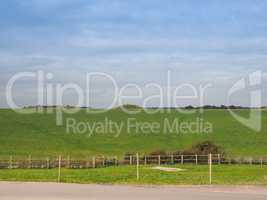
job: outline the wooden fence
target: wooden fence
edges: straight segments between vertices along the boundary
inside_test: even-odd
[[[98,168],[111,166],[134,165],[138,164],[141,165],[169,165],[186,164],[205,165],[209,164],[209,155],[157,155],[139,156],[137,160],[137,155],[129,155],[121,158],[114,156],[105,157],[103,156],[97,156],[91,157],[84,159],[76,159],[69,156],[64,157],[58,156],[60,157],[51,158],[37,159],[30,156],[24,159],[14,158],[16,157],[10,156],[5,159],[0,159],[0,169],[49,169],[61,167],[62,168],[77,169],[81,169]],[[231,158],[223,156],[219,154],[213,154],[211,158],[213,165],[228,164],[239,164],[262,165],[267,165],[267,157],[261,158]]]

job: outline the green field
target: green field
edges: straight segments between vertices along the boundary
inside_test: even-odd
[[[208,166],[204,165],[182,165],[180,166],[171,166],[173,167],[177,167],[187,170],[182,172],[165,172],[154,170],[148,166],[141,167],[140,172],[140,180],[137,182],[136,175],[136,168],[131,166],[121,167],[112,167],[96,169],[83,170],[63,169],[61,173],[61,182],[70,183],[116,184],[141,184],[174,185],[209,185],[209,179]],[[213,167],[212,180],[212,184],[225,185],[267,185],[267,165],[262,168],[260,166],[240,165],[218,165]],[[32,169],[21,170],[13,169],[11,170],[0,170],[0,181],[24,181],[57,182],[58,172],[56,169],[51,170],[41,169],[36,170]]]
[[[174,151],[186,149],[199,142],[209,140],[222,147],[227,154],[235,156],[260,156],[267,155],[267,110],[263,110],[263,126],[260,132],[253,131],[238,122],[225,110],[206,110],[202,113],[197,112],[193,114],[182,114],[174,110],[167,112],[152,114],[141,113],[132,115],[124,113],[119,109],[115,109],[105,113],[97,114],[87,113],[83,110],[75,114],[65,114],[63,118],[65,120],[69,117],[73,118],[80,122],[94,123],[95,122],[102,122],[107,118],[117,123],[126,122],[130,118],[134,118],[139,122],[157,122],[162,124],[165,119],[173,120],[178,118],[180,122],[194,122],[198,117],[211,123],[213,127],[212,133],[207,134],[189,133],[185,134],[176,132],[165,132],[162,130],[158,133],[142,133],[142,131],[132,131],[128,132],[124,126],[120,135],[110,132],[96,133],[95,131],[89,138],[89,131],[81,134],[67,133],[65,126],[56,126],[56,113],[44,114],[18,114],[11,110],[7,109],[0,109],[0,156],[12,155],[17,156],[25,156],[30,154],[33,156],[49,156],[61,154],[63,155],[80,156],[98,155],[102,154],[109,155],[122,155],[127,152],[134,152],[147,153],[158,150],[170,151]],[[246,116],[249,114],[249,110],[237,110],[239,114]]]

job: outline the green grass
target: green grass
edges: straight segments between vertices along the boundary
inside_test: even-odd
[[[190,121],[195,121],[197,117],[201,117],[206,121],[211,122],[213,126],[213,131],[209,134],[197,134],[193,133],[183,134],[179,134],[175,131],[164,134],[162,129],[159,133],[150,133],[144,134],[141,132],[136,133],[132,132],[128,133],[125,127],[120,136],[116,137],[114,133],[102,133],[98,134],[94,133],[91,137],[88,137],[88,132],[81,134],[67,134],[65,126],[56,126],[56,117],[55,113],[49,114],[32,114],[26,115],[18,114],[11,110],[7,109],[0,109],[0,156],[14,155],[19,156],[25,156],[30,154],[34,157],[41,156],[52,156],[60,154],[65,155],[70,155],[74,157],[104,154],[105,155],[122,155],[126,152],[138,152],[143,153],[158,150],[174,151],[189,148],[194,144],[203,141],[208,140],[212,141],[223,148],[227,154],[235,156],[261,156],[267,154],[267,111],[263,110],[263,126],[261,132],[256,132],[246,127],[238,122],[225,110],[206,110],[203,114],[198,112],[194,114],[186,115],[173,110],[169,113],[157,113],[152,115],[142,112],[135,115],[124,114],[119,108],[102,114],[87,114],[84,110],[73,115],[65,114],[63,119],[70,117],[74,117],[77,121],[94,122],[102,122],[107,118],[116,122],[126,122],[128,118],[135,118],[140,122],[157,122],[162,123],[166,118],[172,120],[176,118],[183,122]],[[249,110],[239,110],[238,113],[245,116],[249,114]]]
[[[82,170],[62,169],[62,175],[61,182],[69,183],[110,184],[137,184],[172,185],[209,185],[209,179],[208,166],[202,165],[194,166],[196,165],[183,165],[181,166],[174,166],[187,170],[182,172],[163,172],[151,169],[149,166],[143,166],[140,170],[140,180],[137,182],[136,175],[136,168],[131,166],[121,167],[112,167],[97,169],[86,169]],[[267,185],[267,165],[262,168],[260,166],[238,165],[219,165],[217,166],[213,166],[213,184],[224,185]],[[44,169],[40,169],[36,170],[32,169],[21,170],[14,169],[12,170],[0,170],[0,181],[25,181],[48,182],[57,182],[57,170],[55,169],[50,170]]]

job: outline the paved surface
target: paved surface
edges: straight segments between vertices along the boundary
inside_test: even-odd
[[[16,183],[0,182],[0,199],[3,200],[88,200],[161,200],[236,200],[267,200],[267,188],[261,187],[201,187],[203,186],[195,187],[158,187],[126,186],[91,185],[64,184],[46,183]]]

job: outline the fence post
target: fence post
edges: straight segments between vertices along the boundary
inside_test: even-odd
[[[28,160],[28,168],[31,169],[32,168],[31,164],[32,166],[31,162],[32,158],[31,160],[31,155],[29,155]]]
[[[11,155],[9,158],[9,164],[8,168],[11,169],[13,168],[13,157]]]
[[[161,164],[161,156],[159,154],[158,159],[158,163],[160,167]]]
[[[145,154],[144,161],[144,165],[147,165],[147,156]]]
[[[105,156],[102,157],[103,161],[102,162],[104,168],[105,166]]]
[[[198,155],[195,155],[196,166],[197,164],[198,166]]]
[[[95,168],[96,168],[96,158],[94,156],[92,159],[92,167]]]
[[[220,166],[221,162],[221,157],[219,153],[218,155],[218,163]]]
[[[133,158],[131,154],[130,159],[130,165],[134,164],[133,163],[132,160],[133,162]]]
[[[70,168],[70,156],[68,154],[67,161],[67,168]]]
[[[58,182],[62,181],[61,180],[61,154],[58,158]]]
[[[86,168],[85,166],[86,169],[90,168],[90,157],[86,157]]]
[[[114,162],[115,166],[118,166],[118,157],[116,155],[114,158],[115,164]]]
[[[209,154],[209,182],[211,186],[212,183],[212,154]]]
[[[184,162],[184,155],[181,155],[181,163],[183,166]]]
[[[137,163],[136,161],[137,165],[137,178],[138,182],[140,178],[139,167],[139,155],[137,152],[136,157]]]
[[[171,155],[171,164],[174,164],[174,155]]]
[[[263,168],[263,158],[261,158],[260,165],[261,163],[261,168]]]
[[[51,168],[50,167],[50,161],[48,156],[47,158],[47,169]]]

